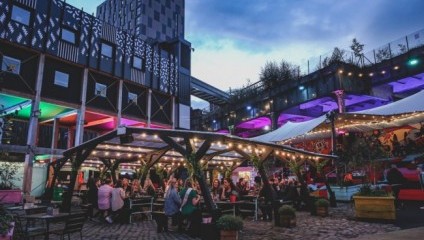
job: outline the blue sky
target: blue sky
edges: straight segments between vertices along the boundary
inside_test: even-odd
[[[185,37],[192,45],[195,50],[192,54],[192,75],[214,86],[226,91],[230,88],[238,88],[245,84],[249,78],[251,83],[258,81],[261,68],[269,61],[279,61],[283,59],[294,64],[300,65],[307,60],[332,51],[333,47],[338,47],[348,49],[352,39],[357,38],[360,42],[365,44],[365,52],[424,28],[424,0],[230,0],[186,0],[186,22]],[[83,7],[85,11],[91,13],[96,11],[96,7],[102,0],[68,0],[67,2],[79,8]]]

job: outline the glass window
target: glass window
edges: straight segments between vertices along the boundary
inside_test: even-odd
[[[59,71],[55,71],[54,84],[60,86],[67,88],[68,87],[69,79],[69,74]]]
[[[128,101],[129,105],[131,103],[137,103],[137,94],[130,92],[128,92]]]
[[[11,19],[22,24],[29,26],[31,13],[29,13],[31,12],[15,5],[13,5]]]
[[[95,83],[95,95],[99,96],[106,97],[107,88],[106,85],[98,83]]]
[[[142,69],[142,59],[140,57],[134,56],[133,59],[133,67],[138,69]]]
[[[62,30],[61,39],[70,43],[75,44],[76,44],[76,36],[75,32],[72,31],[65,28],[62,28]]]
[[[3,71],[12,72],[10,73],[18,74],[20,73],[20,69],[21,61],[18,59],[10,57],[4,55],[3,57],[1,69]]]
[[[106,56],[104,57],[112,58],[113,54],[113,46],[110,45],[106,43],[102,43],[101,48],[101,55]]]

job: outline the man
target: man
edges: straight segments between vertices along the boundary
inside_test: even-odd
[[[112,192],[113,190],[112,183],[111,179],[106,179],[104,183],[98,190],[98,206],[99,210],[103,212],[103,215],[108,223],[112,223],[113,222],[111,216],[110,217],[111,199]]]
[[[397,208],[398,206],[398,197],[400,190],[405,182],[405,179],[402,174],[397,168],[395,164],[393,164],[392,163],[391,168],[387,173],[387,178],[388,182],[391,186],[395,199],[395,204]]]

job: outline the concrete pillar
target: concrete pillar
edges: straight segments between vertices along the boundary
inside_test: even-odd
[[[85,121],[86,101],[87,92],[88,76],[88,70],[89,69],[85,68],[83,74],[83,79],[81,97],[81,105],[78,111],[77,112],[76,129],[74,146],[78,146],[79,145],[83,142],[84,126]],[[68,139],[71,139],[71,135],[69,131],[68,134]]]
[[[41,95],[42,84],[44,72],[45,59],[45,55],[41,53],[39,60],[37,75],[35,90],[35,96],[32,102],[31,109],[31,113],[29,121],[29,125],[27,143],[28,150],[25,156],[23,184],[22,188],[24,193],[31,194],[32,182],[33,165],[34,155],[34,151],[36,146],[36,142],[38,129],[38,119],[41,112],[39,108]]]
[[[116,128],[120,126],[121,126],[122,110],[122,106],[123,88],[123,80],[120,80],[119,83],[118,95],[117,106],[117,115]]]
[[[344,113],[345,111],[345,103],[344,94],[344,90],[337,90],[333,92],[335,94],[338,106],[338,112],[340,113]]]
[[[150,128],[151,126],[151,113],[152,107],[151,109],[152,101],[152,91],[150,88],[148,91],[147,108],[147,127]]]
[[[59,132],[59,118],[54,118],[53,125],[53,129],[51,145],[51,151],[50,162],[54,161],[53,160],[53,152],[57,147],[57,143]]]

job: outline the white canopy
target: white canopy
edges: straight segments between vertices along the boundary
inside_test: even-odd
[[[361,124],[353,124],[343,129],[350,131],[370,131],[374,129],[381,129],[398,126],[402,126],[408,124],[420,122],[424,120],[424,114],[413,115],[410,113],[419,112],[424,112],[424,90],[419,92],[408,97],[392,103],[371,109],[355,112],[342,114],[344,118],[357,118],[358,115],[366,115],[367,119],[373,116],[390,116],[404,114],[409,114],[409,116],[396,121],[387,121],[381,122],[369,120]],[[252,138],[254,140],[269,142],[278,142],[297,137],[305,134],[320,126],[325,122],[327,116],[323,115],[319,117],[305,122],[288,122],[279,128],[266,134]],[[332,133],[327,126],[328,130],[326,131],[322,131],[312,134],[307,138],[325,137]],[[336,123],[336,127],[340,127],[340,125]]]

